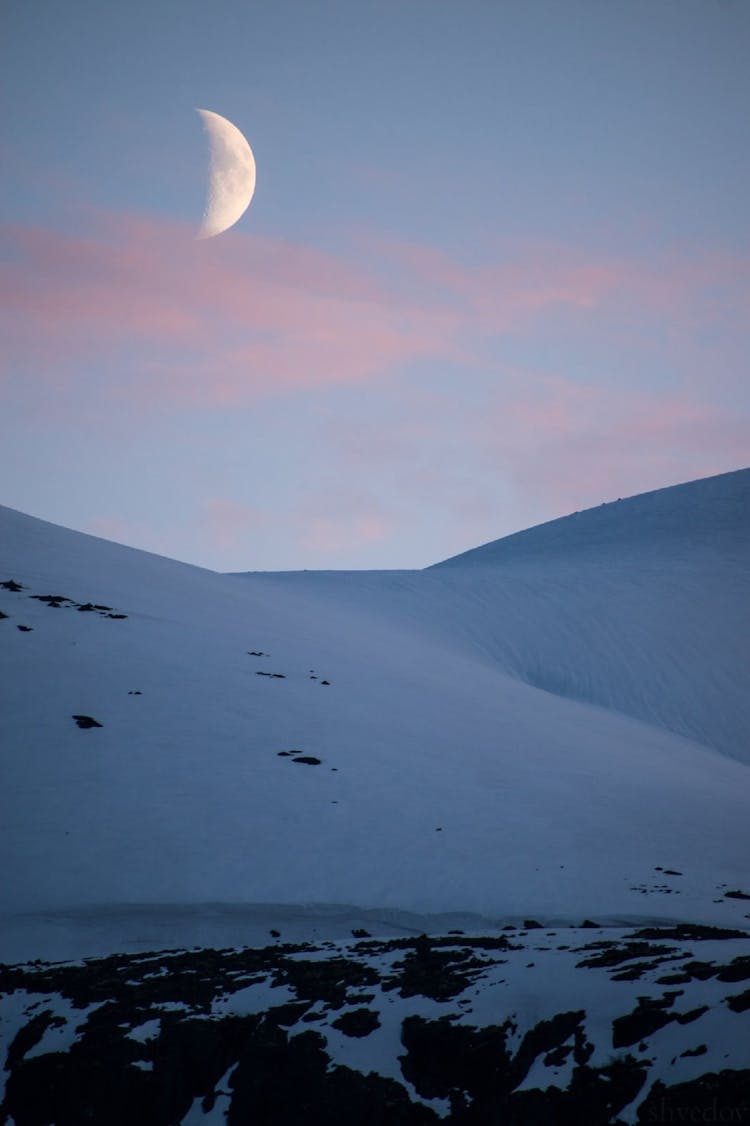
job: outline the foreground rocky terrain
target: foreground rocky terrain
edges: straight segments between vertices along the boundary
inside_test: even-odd
[[[750,1117],[750,934],[699,926],[651,927],[613,931],[586,919],[580,927],[548,930],[528,919],[524,928],[509,926],[496,935],[455,934],[380,940],[361,935],[346,943],[286,944],[281,935],[265,948],[179,950],[91,959],[80,963],[11,965],[0,969],[0,1026],[7,1078],[0,1122],[24,1126],[133,1126],[280,1124],[358,1122],[367,1124],[498,1123],[569,1126],[681,1121],[742,1122]]]

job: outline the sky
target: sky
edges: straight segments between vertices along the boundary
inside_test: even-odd
[[[421,567],[508,533],[606,501],[750,464],[750,399],[747,374],[750,315],[750,5],[743,0],[336,0],[131,0],[125,2],[6,0],[0,18],[0,79],[4,111],[0,128],[0,501],[37,517],[221,571]],[[224,115],[245,134],[255,154],[258,186],[239,224],[213,239],[196,240],[208,184],[208,149],[196,106]]]

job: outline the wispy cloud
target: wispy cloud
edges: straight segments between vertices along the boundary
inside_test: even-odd
[[[531,243],[463,261],[437,248],[358,235],[338,254],[235,230],[228,238],[196,242],[187,228],[138,217],[105,216],[85,236],[12,226],[1,231],[0,297],[5,347],[0,367],[17,395],[51,417],[60,409],[106,417],[110,433],[119,418],[154,409],[232,408],[300,390],[317,394],[322,413],[304,421],[303,431],[319,430],[320,440],[309,438],[314,480],[295,483],[266,510],[258,493],[219,487],[212,500],[196,499],[212,538],[223,550],[253,555],[257,544],[285,541],[292,557],[323,560],[397,544],[419,513],[441,512],[468,541],[508,532],[509,491],[542,519],[601,500],[736,467],[750,460],[748,423],[742,412],[750,286],[750,262],[724,253],[668,254],[644,260]],[[310,403],[307,394],[296,401],[297,421]],[[104,533],[127,539],[126,531],[102,524]],[[507,503],[496,500],[501,481]]]
[[[228,556],[251,562],[245,565],[262,566],[268,542],[275,543],[277,552],[281,544],[295,566],[302,566],[301,560],[316,567],[330,559],[336,559],[340,565],[360,565],[366,561],[368,550],[388,539],[396,529],[396,522],[379,502],[362,490],[339,489],[302,491],[295,499],[285,504],[264,507],[224,495],[213,495],[198,503],[195,522],[203,528],[214,554]]]
[[[10,346],[5,369],[25,360],[43,380],[47,368],[74,370],[83,361],[130,358],[129,368],[119,383],[120,389],[186,403],[240,401],[288,387],[323,386],[354,382],[387,372],[411,357],[439,352],[447,346],[453,319],[442,312],[399,303],[366,270],[319,251],[251,235],[197,244],[185,228],[121,217],[106,221],[95,237],[72,237],[48,231],[11,228],[2,232],[8,250],[0,277],[0,285]]]
[[[0,272],[0,297],[4,306],[5,372],[27,371],[48,387],[72,379],[88,364],[117,364],[118,376],[108,391],[146,405],[161,401],[187,406],[235,403],[293,388],[321,388],[391,378],[416,358],[481,366],[510,332],[517,338],[564,322],[566,331],[609,334],[619,347],[628,337],[637,348],[639,332],[659,331],[679,352],[679,341],[695,342],[698,331],[716,331],[730,317],[735,325],[743,323],[750,290],[750,263],[714,253],[695,260],[668,256],[658,263],[590,255],[562,246],[527,244],[489,262],[460,262],[436,248],[362,236],[345,252],[335,254],[258,235],[233,232],[232,237],[196,243],[187,228],[146,218],[105,215],[88,235],[70,235],[48,230],[7,227],[1,233],[6,250]]]
[[[481,418],[475,417],[467,426],[467,438],[478,446],[482,466],[511,485],[515,494],[538,507],[547,517],[578,509],[612,497],[630,495],[689,479],[734,469],[750,461],[750,419],[704,397],[688,386],[661,390],[638,387],[600,385],[562,375],[516,371],[507,373],[502,393],[494,395]]]

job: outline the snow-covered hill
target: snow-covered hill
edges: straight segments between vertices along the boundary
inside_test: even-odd
[[[597,507],[491,543],[420,572],[302,572],[248,576],[255,584],[267,583],[288,598],[301,591],[338,607],[344,604],[379,616],[449,646],[531,685],[568,698],[593,703],[660,726],[748,763],[750,758],[750,470],[742,470]]]
[[[2,905],[12,913],[127,904],[332,904],[427,913],[462,911],[494,917],[658,917],[738,923],[743,902],[725,900],[719,886],[743,884],[749,850],[746,749],[747,579],[744,526],[730,535],[736,554],[691,560],[685,521],[677,521],[685,557],[679,567],[666,547],[640,567],[631,559],[587,559],[584,533],[578,558],[569,534],[566,560],[441,567],[422,572],[221,576],[2,510],[2,580],[22,584],[20,592],[0,587],[3,612],[3,854],[10,857]],[[722,498],[741,513],[750,473],[746,471],[656,494],[651,506],[694,494],[699,511]],[[640,518],[649,497],[621,504],[625,536],[631,510]],[[74,715],[90,716],[103,726],[81,730]],[[683,875],[664,881],[656,867],[678,869]],[[584,529],[598,511],[569,520]],[[697,521],[705,548],[709,515]]]
[[[614,556],[646,560],[650,555],[661,559],[692,558],[704,552],[712,559],[726,557],[746,560],[750,546],[750,469],[742,469],[610,502],[513,534],[455,556],[436,565],[440,567],[475,566],[527,560]]]
[[[327,1068],[322,1048],[365,1072],[371,1056],[348,1043],[378,1028],[379,1074],[404,1079],[408,1089],[372,1088],[362,1105],[400,1105],[404,1121],[436,1121],[453,1101],[478,1097],[421,1068],[449,1033],[447,998],[461,996],[461,1027],[513,1018],[515,1031],[495,1029],[508,1051],[507,1092],[519,1121],[536,1122],[536,1086],[554,1075],[571,1114],[608,1121],[651,1081],[703,1077],[706,1067],[736,1069],[716,1090],[733,1092],[743,1059],[732,1048],[750,1004],[746,991],[727,1000],[722,982],[744,981],[749,973],[743,936],[750,917],[748,496],[750,469],[583,512],[456,557],[425,571],[215,574],[0,509],[0,854],[0,960],[57,959],[184,946],[260,946],[279,931],[283,940],[319,944],[260,956],[250,977],[229,973],[243,991],[216,1037],[236,1037],[235,1013],[258,1013],[288,980],[290,994],[274,1018],[280,1060],[309,1040],[306,1021],[320,1021],[315,1068]],[[7,1031],[10,1103],[19,1126],[33,1092],[47,1090],[58,1038],[71,1042],[71,1069],[98,1067],[100,980],[106,980],[120,1029],[167,1020],[158,1052],[120,1046],[100,1067],[154,1070],[156,1078],[131,1081],[121,1114],[162,1124],[178,1113],[160,1102],[172,1082],[165,1055],[204,1033],[189,1021],[228,990],[211,951],[185,972],[207,974],[204,992],[142,984],[138,959],[93,964],[82,971],[13,970],[0,977],[0,1042]],[[376,1009],[338,1024],[340,1005],[368,1003],[358,991],[310,1013],[300,967],[340,956],[353,983],[369,982]],[[221,1071],[187,1083],[178,1100],[185,1123],[244,1120],[209,1116],[221,1088]],[[630,1045],[622,1027],[652,1054],[618,1072],[610,1049]],[[578,965],[613,968],[614,985],[580,988]],[[431,948],[413,935],[470,931],[477,959],[453,938]],[[247,1035],[267,1051],[266,1025],[246,1015]],[[687,994],[675,1011],[663,984],[680,979]],[[703,1061],[691,1026],[700,1016],[710,1044]],[[401,997],[429,997],[392,1009],[391,991],[402,972]],[[352,948],[350,930],[366,930],[375,945]],[[482,1053],[483,1036],[467,1032],[465,1051]],[[408,1023],[411,1062],[397,1063]],[[708,943],[711,962],[696,960],[695,942]],[[121,1121],[106,1098],[100,1121]],[[514,928],[508,949],[497,939],[500,927]],[[587,1009],[563,1015],[581,994]],[[733,962],[723,964],[721,943],[730,944]],[[598,1045],[589,1061],[586,1034]]]

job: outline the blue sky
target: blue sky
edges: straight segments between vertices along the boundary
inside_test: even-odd
[[[475,544],[596,502],[748,464],[747,326],[750,286],[748,137],[750,8],[739,0],[462,1],[215,3],[45,4],[27,0],[5,5],[1,66],[4,95],[1,283],[4,297],[0,470],[3,502],[48,519],[220,569],[422,566]],[[194,242],[205,193],[207,156],[196,105],[230,118],[247,135],[257,162],[256,197],[237,226],[207,243]]]

